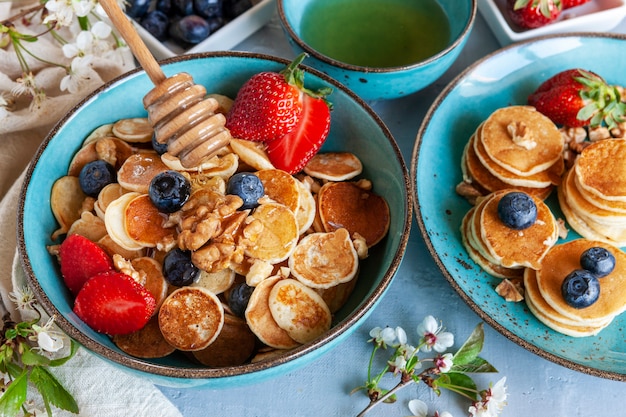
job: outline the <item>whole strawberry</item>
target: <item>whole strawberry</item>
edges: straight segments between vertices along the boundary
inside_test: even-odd
[[[304,71],[298,67],[307,55],[302,53],[280,73],[264,72],[252,76],[240,89],[227,116],[226,126],[234,137],[254,141],[261,141],[268,145],[268,156],[274,167],[293,174],[301,170],[320,148],[329,134],[331,105],[326,100],[326,96],[332,91],[327,87],[314,92],[304,87]]]
[[[562,10],[562,5],[561,0],[507,0],[507,11],[512,21],[519,26],[526,29],[532,29],[544,26],[555,21],[559,17]]]
[[[562,4],[562,9],[564,10],[584,4],[589,2],[591,0],[561,0]]]
[[[576,68],[559,72],[542,83],[528,98],[528,103],[557,124],[570,127],[579,127],[588,126],[595,127],[604,123],[611,129],[623,120],[626,112],[626,103],[622,103],[620,93],[615,86],[608,85],[604,79],[595,73]]]

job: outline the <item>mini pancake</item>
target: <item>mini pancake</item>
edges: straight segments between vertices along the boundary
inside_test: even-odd
[[[486,203],[491,199],[495,197],[497,193],[493,193],[486,196],[475,208],[467,225],[468,229],[467,239],[471,246],[488,262],[493,265],[500,265],[503,257],[493,255],[489,250],[482,239],[481,232],[481,220],[482,212]]]
[[[341,283],[328,288],[313,288],[322,298],[328,307],[331,313],[334,314],[343,307],[348,300],[354,289],[358,281],[358,271],[353,279],[347,282]]]
[[[498,165],[507,171],[520,176],[530,176],[547,170],[561,159],[564,145],[564,141],[556,125],[548,118],[530,106],[510,106],[501,108],[493,112],[484,122],[481,132],[477,137],[480,144],[484,147],[485,153]],[[511,128],[527,137],[537,145],[531,149],[521,146],[512,139]]]
[[[250,216],[255,220],[259,221],[263,224],[263,228],[260,234],[251,245],[247,246],[244,251],[247,256],[263,260],[273,264],[286,260],[293,252],[298,242],[299,233],[295,214],[288,208],[282,204],[274,203],[267,203],[259,205]]]
[[[270,161],[265,150],[265,146],[263,143],[240,139],[235,138],[231,138],[230,145],[234,153],[238,155],[242,162],[257,170],[274,169],[273,165]]]
[[[339,228],[346,228],[352,237],[356,233],[365,238],[368,247],[372,247],[381,240],[387,234],[390,222],[390,212],[386,200],[372,191],[362,189],[352,182],[330,182],[323,185],[318,194],[318,211],[321,223],[327,232],[333,231]]]
[[[525,187],[519,186],[513,187],[495,176],[484,166],[478,158],[474,149],[475,136],[472,136],[466,146],[462,158],[461,165],[466,177],[470,178],[473,184],[477,184],[480,188],[484,195],[500,190],[510,188],[514,188],[525,193],[534,195],[544,200],[549,196],[553,188],[553,184],[543,187]]]
[[[246,362],[253,354],[256,344],[256,336],[252,333],[244,320],[230,314],[225,314],[224,319],[224,324],[216,340],[204,349],[192,352],[193,357],[205,366],[214,367],[223,367],[240,365]]]
[[[141,249],[145,247],[129,236],[126,229],[126,220],[125,218],[127,205],[134,199],[142,195],[142,194],[135,192],[131,192],[124,194],[109,204],[105,213],[105,225],[109,236],[114,242],[123,248],[130,251]]]
[[[210,345],[218,336],[224,323],[224,311],[221,303],[217,296],[204,288],[187,286],[175,290],[167,297],[161,306],[158,315],[159,326],[164,337],[171,345],[183,351],[194,351],[203,349]]]
[[[83,147],[91,142],[103,137],[109,137],[113,136],[113,123],[108,123],[100,126],[93,130],[84,140],[82,145]]]
[[[110,136],[100,137],[84,145],[76,153],[73,157],[68,170],[68,175],[78,176],[81,170],[87,163],[101,159],[110,163],[118,170],[125,160],[133,154],[133,149],[128,143],[118,138]]]
[[[258,337],[260,341],[268,346],[278,349],[288,349],[296,347],[300,344],[290,337],[288,333],[277,324],[271,313],[268,302],[270,293],[273,287],[278,281],[283,279],[279,276],[273,276],[264,280],[256,286],[249,300],[245,313],[245,317],[251,331]]]
[[[60,227],[52,234],[52,239],[66,233],[74,222],[80,218],[81,209],[86,196],[83,192],[79,182],[78,177],[72,176],[63,176],[56,180],[52,187],[50,197],[50,205],[53,214]]]
[[[626,202],[626,162],[626,139],[607,139],[594,142],[583,150],[576,160],[575,171],[580,185],[583,189],[596,196],[602,199],[610,201]]]
[[[98,195],[98,197],[94,205],[94,210],[99,217],[103,219],[107,208],[108,204],[127,192],[120,184],[116,183],[110,183],[103,188]]]
[[[311,288],[329,288],[338,284],[350,281],[354,278],[358,270],[359,259],[353,245],[348,230],[341,228],[333,232],[323,233],[313,233],[302,238],[289,258],[289,267],[294,277],[299,281]]]
[[[602,242],[585,239],[578,239],[552,247],[541,262],[536,274],[538,288],[546,302],[555,310],[562,315],[571,319],[594,325],[601,324],[626,310],[626,300],[623,294],[626,283],[626,254],[613,246]],[[600,295],[597,301],[588,307],[578,309],[570,306],[565,302],[561,293],[561,285],[566,276],[573,271],[580,268],[580,256],[587,249],[592,247],[602,247],[608,250],[615,256],[616,262],[615,269],[608,275],[599,279],[600,285]]]
[[[586,190],[580,185],[578,177],[575,175],[573,175],[574,181],[576,188],[582,197],[586,200],[591,204],[597,207],[625,215],[626,215],[626,202],[617,201],[611,200],[606,200]]]
[[[145,153],[136,153],[127,158],[126,160],[118,171],[118,181],[121,186],[128,190],[147,194],[150,183],[155,176],[160,173],[168,170],[168,167],[162,162],[160,156],[155,152],[147,152]]]
[[[542,297],[537,285],[536,276],[536,272],[527,267],[524,276],[525,299],[527,307],[536,318],[544,324],[556,331],[569,336],[576,337],[585,337],[595,335],[610,324],[612,320],[608,320],[602,324],[592,325],[577,321],[572,320],[562,315],[552,308]]]
[[[103,220],[89,211],[85,211],[81,213],[81,217],[72,224],[67,232],[68,235],[74,234],[78,234],[83,236],[94,242],[96,242],[106,235],[108,234]]]
[[[554,163],[543,170],[521,177],[518,173],[510,171],[494,162],[485,149],[482,142],[477,137],[473,142],[475,152],[478,159],[485,168],[494,176],[504,182],[513,186],[519,187],[543,188],[559,184],[561,175],[564,170],[564,164],[563,159],[557,159]]]
[[[159,358],[164,357],[174,352],[176,348],[169,344],[162,335],[159,325],[157,316],[153,316],[143,328],[133,333],[121,335],[114,335],[112,338],[113,343],[122,351],[132,356],[140,358]]]
[[[362,163],[356,155],[348,152],[326,152],[324,153],[317,153],[307,164],[303,169],[306,174],[312,177],[330,181],[345,181],[353,178],[362,173]]]
[[[98,241],[98,244],[111,256],[118,254],[127,260],[131,260],[135,258],[145,256],[146,254],[146,249],[142,247],[138,249],[133,250],[129,250],[124,248],[119,245],[107,234]]]
[[[475,207],[473,207],[464,217],[462,222],[461,231],[462,242],[471,259],[490,275],[498,278],[507,279],[517,278],[521,277],[523,272],[523,268],[517,268],[515,269],[503,267],[488,260],[471,243],[469,238],[470,234],[469,225],[473,218]]]
[[[594,205],[588,200],[582,196],[575,182],[575,174],[574,170],[570,170],[566,175],[565,180],[562,186],[564,190],[563,194],[566,199],[567,203],[571,209],[577,213],[582,217],[607,226],[626,226],[626,214],[614,212]]]
[[[315,219],[317,209],[316,204],[316,200],[308,187],[303,182],[296,180],[300,196],[299,197],[299,204],[295,214],[300,235],[304,234],[312,226]]]
[[[496,193],[486,204],[480,215],[480,237],[491,255],[496,259],[501,259],[500,264],[505,267],[512,268],[524,266],[538,269],[541,260],[549,249],[555,244],[558,238],[558,225],[548,206],[540,199],[531,196],[536,204],[538,213],[536,222],[528,228],[521,230],[510,229],[500,219],[497,211],[498,204],[502,197],[507,194],[510,190],[503,190]]]
[[[290,337],[300,343],[307,343],[316,339],[330,329],[332,318],[331,312],[321,296],[312,289],[296,280],[288,278],[280,280],[273,285],[268,298],[268,303],[271,314],[278,326],[285,330]]]
[[[154,130],[148,118],[128,118],[126,119],[121,119],[114,123],[112,127],[112,133],[117,137],[131,143],[146,143],[151,141]]]
[[[145,281],[143,285],[154,298],[156,302],[155,314],[167,296],[169,285],[164,276],[163,275],[161,263],[152,258],[144,256],[132,259],[131,264],[134,269],[138,271],[142,271],[145,275]]]
[[[220,294],[228,290],[233,284],[235,280],[235,271],[229,268],[225,268],[217,272],[208,272],[200,269],[200,275],[197,281],[191,284],[191,286],[199,286],[207,289],[216,294]]]
[[[147,194],[142,194],[131,199],[128,202],[124,210],[124,217],[126,233],[129,237],[140,245],[146,247],[166,247],[176,240],[176,229],[174,226],[170,227],[164,227],[167,217],[156,208]]]
[[[623,228],[610,227],[607,229],[589,220],[582,217],[571,208],[568,203],[565,195],[566,191],[564,187],[557,188],[557,194],[560,208],[564,215],[569,225],[579,234],[587,239],[600,241],[618,247],[626,246],[626,236]],[[605,234],[606,230],[610,234]]]
[[[264,187],[266,195],[271,199],[288,207],[292,212],[296,213],[299,206],[300,193],[296,179],[291,175],[284,171],[276,169],[271,169],[267,170],[262,170],[254,173],[261,181]]]

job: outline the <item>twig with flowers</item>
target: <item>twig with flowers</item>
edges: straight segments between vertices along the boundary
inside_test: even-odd
[[[62,365],[75,355],[78,345],[60,330],[54,322],[54,318],[47,318],[37,303],[31,290],[26,287],[10,293],[10,299],[14,301],[24,320],[20,322],[13,321],[8,313],[4,315],[2,330],[0,334],[0,386],[2,393],[0,397],[0,416],[17,416],[20,412],[25,416],[41,415],[42,411],[36,409],[36,404],[29,392],[29,387],[34,387],[41,397],[47,415],[52,416],[52,406],[77,414],[79,410],[75,400],[48,368]]]
[[[408,345],[407,334],[403,328],[377,327],[369,331],[373,347],[368,366],[367,380],[364,385],[356,388],[353,392],[364,390],[371,402],[357,417],[362,417],[373,408],[382,403],[391,403],[396,401],[396,392],[413,383],[423,382],[438,395],[445,389],[456,393],[470,400],[468,412],[471,417],[497,417],[506,404],[506,378],[502,378],[494,386],[480,391],[475,382],[468,374],[498,372],[489,362],[479,356],[483,348],[484,338],[483,323],[479,324],[456,353],[443,353],[454,344],[454,334],[443,330],[442,325],[432,316],[427,316],[416,329],[420,338],[417,346]],[[414,417],[428,417],[428,407],[422,400],[415,399],[407,403]],[[391,355],[380,372],[374,375],[375,356],[380,350],[392,349]],[[384,376],[390,374],[401,377],[396,386],[388,390],[380,386]],[[427,353],[436,351],[434,357],[422,358],[420,352]],[[452,417],[447,411],[441,414],[435,412],[434,417]]]
[[[10,91],[0,91],[0,107],[11,110],[18,96],[29,95],[31,110],[39,107],[46,98],[46,92],[36,81],[34,65],[63,68],[67,75],[60,81],[59,90],[75,94],[89,81],[90,71],[94,58],[98,57],[120,63],[124,62],[127,48],[123,41],[113,32],[111,27],[105,20],[106,14],[97,0],[41,0],[16,13],[0,23],[0,48],[13,51],[21,69],[21,73],[16,80],[17,86]],[[51,61],[49,57],[38,55],[30,46],[44,37],[57,45],[65,57],[57,62]]]

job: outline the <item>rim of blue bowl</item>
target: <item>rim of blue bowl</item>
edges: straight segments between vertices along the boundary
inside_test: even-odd
[[[606,38],[626,40],[626,34],[599,32],[564,32],[566,33],[549,34],[507,45],[492,52],[476,61],[456,76],[439,94],[431,105],[424,118],[418,131],[412,152],[410,170],[412,185],[412,199],[416,216],[416,222],[428,250],[441,273],[465,303],[482,319],[493,328],[508,339],[529,351],[547,360],[575,371],[603,378],[621,381],[626,381],[626,375],[614,372],[594,368],[576,362],[549,352],[524,339],[508,329],[487,313],[464,291],[454,278],[435,249],[420,210],[420,203],[416,188],[418,163],[423,136],[434,114],[448,96],[465,78],[469,74],[482,64],[509,50],[521,48],[528,44],[556,39],[579,38],[583,37],[592,38]]]
[[[458,47],[469,34],[473,26],[477,13],[477,0],[471,0],[471,8],[470,15],[464,28],[454,40],[446,48],[434,55],[422,61],[413,64],[388,67],[371,67],[349,64],[332,58],[319,52],[303,41],[293,28],[286,17],[284,6],[284,0],[277,0],[277,8],[279,19],[283,28],[294,42],[307,53],[318,60],[327,64],[341,69],[358,72],[377,73],[389,73],[404,70],[415,69],[429,64],[450,53]]]
[[[366,111],[381,129],[387,138],[403,173],[403,185],[406,196],[402,234],[390,265],[384,276],[368,298],[362,301],[354,311],[331,328],[324,336],[268,360],[235,366],[217,368],[201,367],[182,367],[155,363],[119,352],[101,344],[82,333],[63,316],[48,297],[38,282],[27,254],[24,232],[24,206],[29,183],[38,161],[48,144],[65,122],[94,97],[113,86],[118,82],[136,74],[145,72],[140,68],[136,68],[109,81],[88,95],[75,105],[50,131],[38,149],[27,170],[18,201],[17,220],[17,242],[20,261],[25,273],[27,282],[32,289],[38,301],[49,315],[55,315],[55,321],[66,334],[89,350],[113,362],[133,370],[166,378],[215,380],[221,378],[234,377],[263,372],[292,362],[327,345],[337,339],[354,326],[371,311],[386,291],[402,261],[408,242],[412,221],[411,180],[401,152],[391,133],[384,123],[368,104],[348,89],[327,75],[308,66],[302,65],[306,72],[311,74],[330,84],[347,95]],[[159,61],[160,66],[193,60],[216,57],[229,58],[259,59],[287,65],[291,62],[287,59],[260,53],[229,51],[218,51],[202,53],[186,54]]]

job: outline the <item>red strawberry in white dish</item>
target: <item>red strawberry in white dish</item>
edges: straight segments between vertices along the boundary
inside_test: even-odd
[[[562,5],[561,0],[507,0],[507,12],[512,21],[519,26],[526,29],[532,29],[544,26],[555,21],[560,16],[562,9]]]

